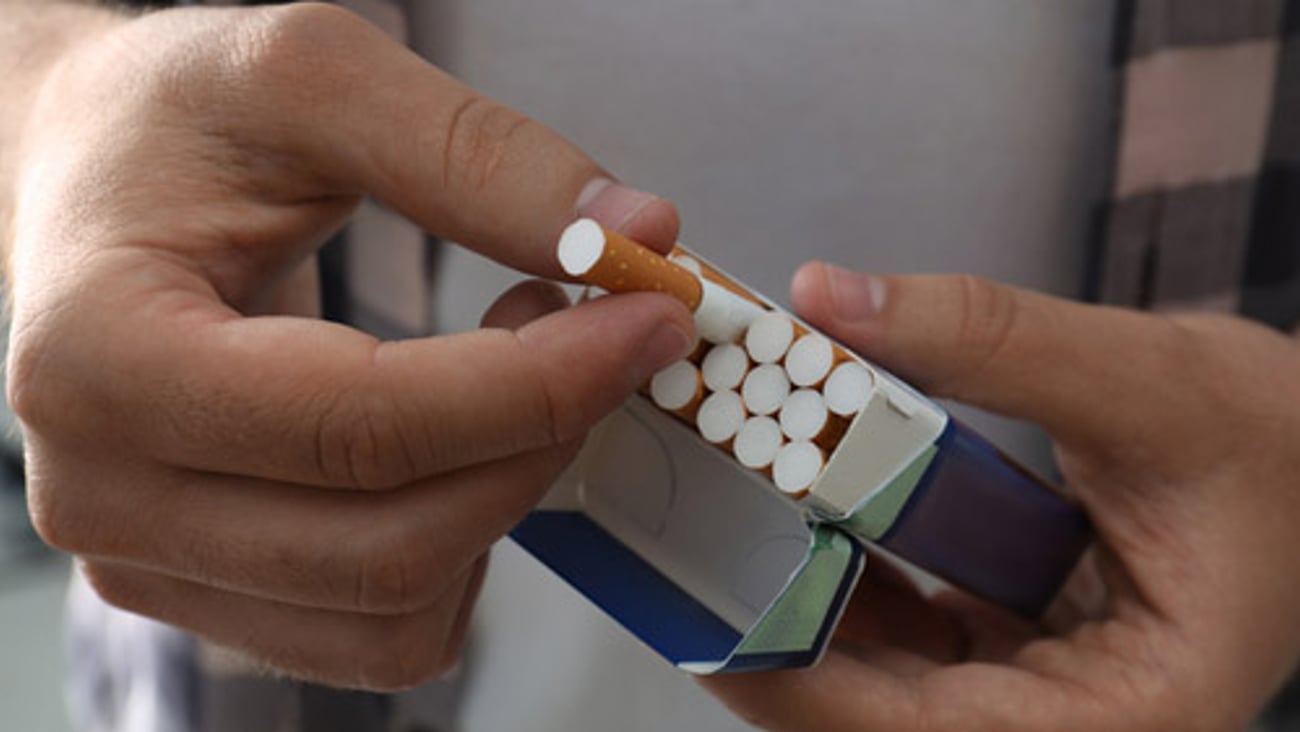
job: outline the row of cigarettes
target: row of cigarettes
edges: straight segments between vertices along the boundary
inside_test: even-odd
[[[566,272],[590,284],[613,292],[656,291],[672,294],[693,310],[702,342],[692,355],[653,376],[647,394],[658,407],[693,426],[704,440],[730,452],[741,465],[766,474],[781,492],[800,498],[817,479],[853,418],[865,407],[872,389],[872,372],[826,337],[803,328],[783,313],[770,309],[723,275],[678,252],[668,259],[584,219],[570,227],[561,238],[559,255]]]
[[[800,497],[820,475],[827,456],[834,451],[853,417],[863,409],[872,388],[870,371],[840,352],[826,337],[799,329],[786,315],[770,310],[754,320],[741,344],[715,344],[705,350],[702,358],[682,360],[655,375],[648,386],[651,399],[657,406],[694,425],[704,440],[729,450],[744,467],[767,473],[780,491]]]

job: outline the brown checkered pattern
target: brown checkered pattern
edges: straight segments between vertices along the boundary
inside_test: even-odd
[[[1241,313],[1290,331],[1300,323],[1300,4],[1276,0],[1123,0],[1118,11],[1117,54],[1122,100],[1113,188],[1095,266],[1094,295],[1102,302],[1161,310],[1194,309]]]
[[[1112,199],[1106,210],[1093,275],[1094,296],[1102,302],[1161,310],[1207,310],[1239,313],[1300,335],[1300,3],[1283,0],[1120,0],[1117,17],[1116,59],[1122,92]],[[1256,730],[1297,729],[1300,724],[1300,681],[1297,677],[1257,722]]]

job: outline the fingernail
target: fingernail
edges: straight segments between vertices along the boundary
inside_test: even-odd
[[[644,341],[638,366],[640,372],[636,380],[638,384],[643,383],[655,374],[670,365],[686,357],[694,347],[693,338],[679,326],[670,321],[662,324]]]
[[[883,308],[886,294],[884,281],[877,277],[844,269],[831,265],[825,265],[826,276],[833,313],[837,319],[849,321],[860,321],[874,317],[880,313]]]
[[[657,200],[657,196],[625,186],[607,178],[595,178],[584,187],[577,200],[576,207],[577,216],[594,219],[609,229],[618,230],[630,221],[647,206]]]

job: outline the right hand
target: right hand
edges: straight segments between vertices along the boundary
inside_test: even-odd
[[[311,255],[368,192],[431,232],[543,277],[560,275],[551,248],[583,192],[607,176],[594,163],[546,128],[467,89],[345,11],[330,6],[296,5],[276,8],[171,10],[99,24],[50,68],[27,119],[11,187],[13,328],[8,395],[24,426],[31,512],[37,529],[48,542],[78,555],[91,585],[111,604],[177,625],[293,675],[339,685],[386,689],[410,686],[446,668],[457,652],[489,546],[528,511],[567,462],[587,428],[692,344],[689,313],[665,296],[610,297],[547,315],[517,329],[491,328],[454,336],[381,343],[359,332],[311,318]],[[613,185],[582,206],[580,211],[664,251],[676,237],[676,213],[661,199]],[[525,323],[534,313],[497,315],[499,324]]]

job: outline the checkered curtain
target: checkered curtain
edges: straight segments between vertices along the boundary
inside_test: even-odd
[[[1300,4],[1280,0],[1121,0],[1118,7],[1117,62],[1122,81],[1116,168],[1094,271],[1094,297],[1102,302],[1161,310],[1192,309],[1239,313],[1292,332],[1300,326],[1300,35]]]

